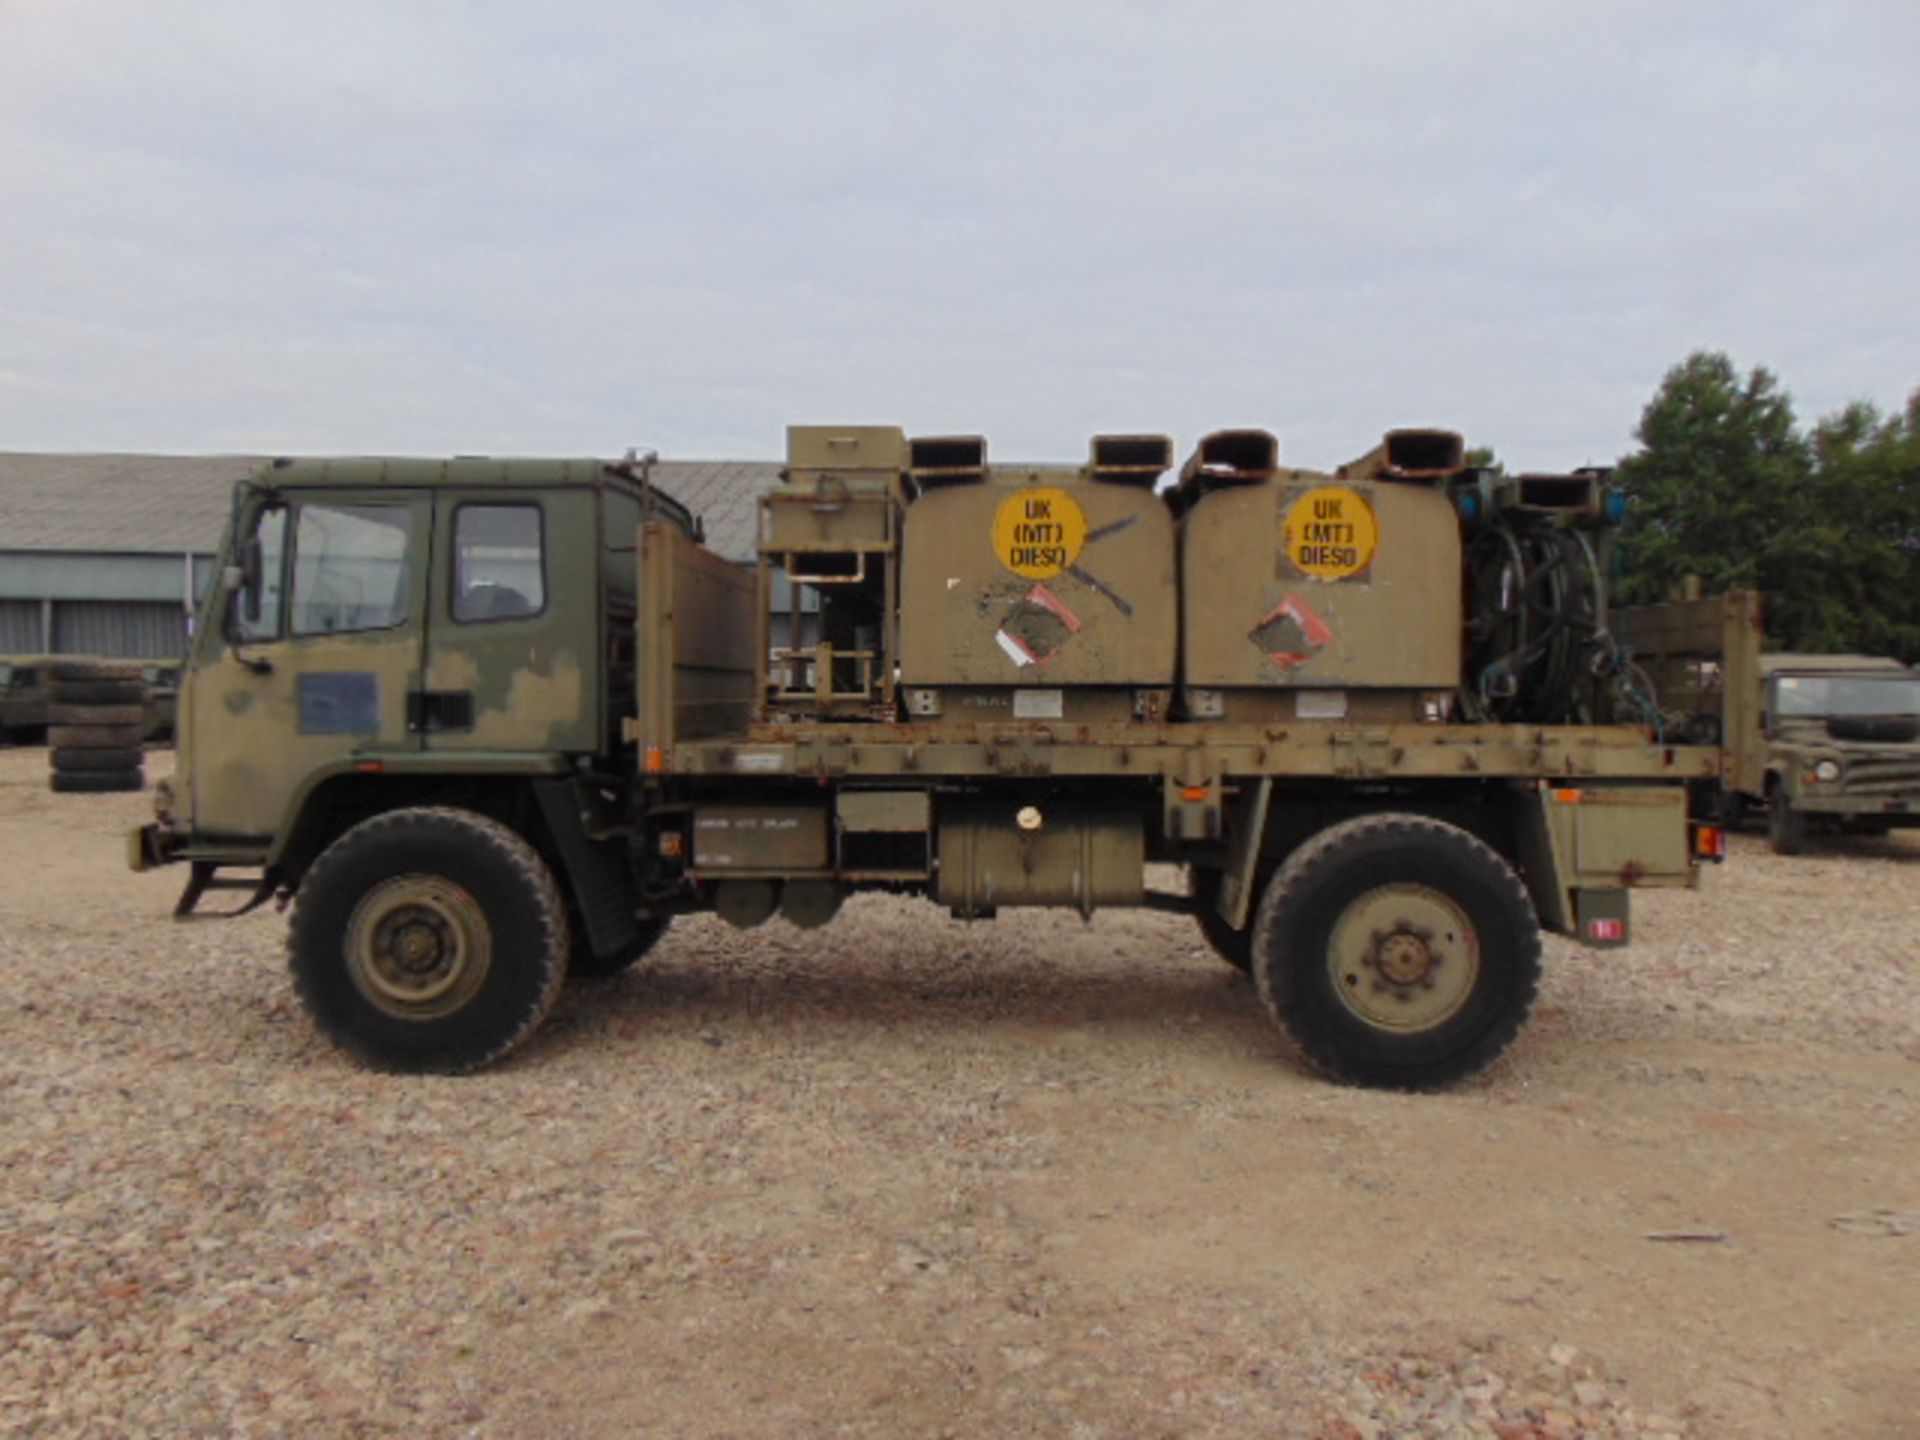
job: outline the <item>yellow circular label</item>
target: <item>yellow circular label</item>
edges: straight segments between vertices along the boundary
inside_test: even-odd
[[[1085,542],[1089,525],[1077,500],[1062,487],[1038,486],[1019,489],[1001,503],[994,518],[993,547],[1002,565],[1021,577],[1042,580],[1058,576],[1075,563]]]
[[[1323,486],[1306,492],[1289,507],[1284,524],[1284,544],[1287,561],[1307,576],[1327,581],[1350,577],[1368,568],[1374,555],[1378,540],[1377,521],[1368,501],[1356,491],[1343,487]]]

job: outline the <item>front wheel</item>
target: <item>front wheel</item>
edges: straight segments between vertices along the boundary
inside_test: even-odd
[[[1768,795],[1768,835],[1770,846],[1775,853],[1785,856],[1799,855],[1804,850],[1807,836],[1807,814],[1793,805],[1784,785],[1776,785]]]
[[[1253,970],[1265,1006],[1315,1066],[1338,1081],[1397,1089],[1431,1089],[1461,1079],[1487,1066],[1510,1045],[1531,1008],[1540,977],[1540,931],[1529,897],[1514,871],[1485,843],[1456,827],[1420,815],[1386,814],[1349,819],[1325,829],[1294,852],[1266,887],[1254,927]]]
[[[297,988],[318,1029],[339,1046],[380,1069],[455,1073],[477,1070],[509,1053],[530,1035],[552,1007],[566,973],[569,947],[565,904],[543,859],[522,837],[494,820],[455,808],[413,808],[382,814],[347,831],[318,858],[300,886],[289,936],[290,967]]]

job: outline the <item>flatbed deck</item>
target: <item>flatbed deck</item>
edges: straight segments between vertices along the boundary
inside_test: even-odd
[[[1718,749],[1660,744],[1633,726],[1510,726],[1411,724],[1368,725],[1337,721],[1299,721],[1276,727],[1207,722],[1094,726],[1047,722],[898,724],[878,723],[760,723],[741,733],[684,741],[647,758],[651,772],[684,777],[758,775],[806,777],[1112,777],[1169,778],[1192,784],[1227,776],[1363,779],[1559,778],[1681,781],[1714,779],[1719,769]]]

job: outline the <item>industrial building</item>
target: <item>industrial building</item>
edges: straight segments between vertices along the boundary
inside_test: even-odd
[[[47,653],[173,660],[184,653],[195,602],[211,581],[214,552],[230,505],[233,486],[266,463],[260,456],[208,457],[0,453],[0,655]],[[780,467],[772,462],[663,462],[654,468],[654,481],[705,519],[708,545],[730,558],[749,563],[755,554],[758,495],[777,483]]]

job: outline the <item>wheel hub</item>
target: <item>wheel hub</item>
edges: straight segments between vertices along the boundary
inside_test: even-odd
[[[1421,985],[1430,988],[1434,983],[1433,971],[1444,963],[1444,957],[1429,946],[1431,932],[1418,929],[1403,919],[1393,932],[1376,932],[1365,962],[1379,974],[1381,984],[1402,987]]]
[[[466,891],[436,876],[401,876],[382,882],[364,895],[349,921],[345,941],[349,974],[356,988],[374,1007],[395,1018],[417,1021],[439,1018],[457,1011],[479,988],[491,964],[490,932],[481,909]]]
[[[428,973],[440,965],[448,950],[442,935],[430,922],[409,920],[396,929],[390,947],[394,959],[401,969],[412,975]]]
[[[1421,1032],[1445,1024],[1467,1003],[1478,981],[1480,962],[1478,939],[1463,909],[1444,893],[1415,883],[1380,887],[1354,898],[1333,928],[1326,958],[1334,992],[1349,1011],[1370,1026],[1399,1033]]]

